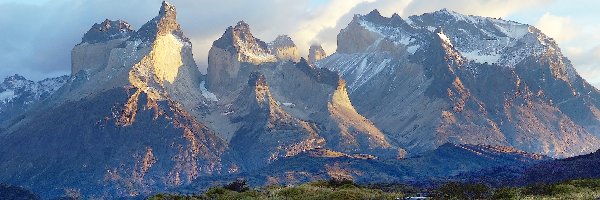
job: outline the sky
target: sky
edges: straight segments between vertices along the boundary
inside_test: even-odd
[[[254,35],[266,42],[273,40],[277,35],[286,34],[292,37],[305,57],[311,44],[322,44],[328,54],[335,53],[337,33],[349,23],[354,14],[365,14],[374,9],[378,9],[385,17],[397,13],[404,18],[411,15],[417,15],[446,8],[460,13],[507,19],[535,26],[557,41],[563,52],[572,62],[580,75],[598,88],[600,84],[600,16],[597,10],[600,6],[600,1],[594,0],[218,0],[170,0],[177,8],[179,21],[185,34],[192,40],[194,52],[194,57],[201,71],[206,72],[208,51],[213,41],[219,38],[228,26],[234,25],[238,21],[243,20],[249,24]],[[17,73],[34,80],[68,74],[71,66],[70,55],[72,47],[81,42],[82,35],[95,23],[99,23],[107,19],[128,21],[135,30],[158,14],[161,0],[0,0],[0,64],[0,78]]]

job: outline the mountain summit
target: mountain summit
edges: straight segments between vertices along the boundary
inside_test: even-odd
[[[121,29],[126,22],[108,20],[98,29],[96,24],[84,37],[84,42],[75,46],[72,53],[73,67],[71,78],[41,105],[29,110],[2,133],[0,164],[4,170],[0,174],[2,182],[36,185],[34,191],[48,197],[59,197],[65,189],[76,188],[83,194],[107,194],[106,198],[122,196],[135,196],[162,188],[167,188],[189,183],[201,176],[219,172],[222,168],[221,156],[227,146],[217,134],[198,121],[196,107],[210,101],[204,98],[200,85],[203,78],[192,57],[191,44],[179,27],[174,6],[164,2],[157,16],[136,31]],[[94,43],[86,42],[86,36],[91,33],[104,40],[98,40]],[[114,31],[121,33],[118,37],[111,37]],[[51,172],[35,176],[31,175],[46,171]],[[88,180],[85,186],[81,180]]]
[[[580,77],[554,41],[532,26],[498,19],[464,15],[447,10],[403,18],[396,14],[385,18],[376,10],[364,15],[357,15],[338,35],[338,50],[328,57],[320,45],[310,46],[308,59],[300,58],[292,38],[282,34],[267,44],[253,35],[249,25],[243,21],[226,28],[221,37],[214,41],[209,52],[207,75],[200,74],[192,54],[192,45],[177,21],[176,7],[164,1],[157,15],[135,31],[126,21],[108,20],[94,24],[72,51],[71,75],[34,82],[17,75],[7,78],[0,86],[0,182],[27,187],[44,198],[55,198],[76,190],[85,198],[139,198],[163,191],[187,192],[204,190],[219,183],[245,177],[253,185],[278,184],[297,184],[318,179],[343,178],[363,182],[393,182],[429,184],[477,171],[502,168],[523,169],[552,157],[559,158],[584,154],[600,148],[600,92]]]
[[[412,153],[416,153],[433,149],[447,142],[512,146],[518,149],[559,157],[567,157],[591,152],[599,147],[598,128],[600,121],[596,111],[600,106],[600,92],[580,77],[575,71],[569,60],[563,56],[555,42],[534,27],[514,22],[491,18],[464,15],[445,9],[403,19],[396,15],[387,18],[374,11],[366,15],[357,15],[338,36],[338,49],[335,54],[316,63],[320,67],[338,71],[348,82],[350,98],[359,112],[371,120],[391,138]]]

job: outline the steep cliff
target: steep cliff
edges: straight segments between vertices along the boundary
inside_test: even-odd
[[[583,154],[596,150],[599,144],[597,127],[600,123],[599,118],[593,114],[599,104],[598,98],[600,93],[577,74],[567,58],[563,56],[555,42],[534,27],[514,22],[490,18],[463,15],[447,10],[443,10],[403,19],[399,16],[383,17],[376,10],[366,15],[356,15],[352,21],[338,36],[338,49],[336,53],[318,62],[317,66],[338,71],[347,81],[351,99],[358,111],[374,122],[395,144],[407,149],[409,153],[417,153],[432,149],[447,142],[474,144],[506,145],[530,152],[535,152],[557,157],[565,157]]]

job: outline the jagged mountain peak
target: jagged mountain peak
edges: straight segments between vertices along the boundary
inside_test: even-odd
[[[170,17],[175,17],[176,15],[176,10],[175,6],[163,0],[162,5],[159,11],[159,15]]]
[[[36,82],[29,80],[26,78],[18,74],[14,74],[14,75],[6,77],[2,83],[0,89],[6,90],[9,89],[13,89],[25,87],[34,83]]]
[[[400,16],[396,13],[395,13],[390,17],[388,17],[382,16],[380,12],[376,9],[372,11],[365,15],[356,15],[353,21],[369,21],[367,22],[383,25],[395,27],[403,27],[403,29],[410,29],[410,27],[408,23]]]
[[[377,10],[379,9],[375,9],[373,10],[366,15],[365,16],[369,18],[383,18],[383,17],[379,11]]]
[[[140,40],[144,42],[151,42],[155,40],[157,36],[162,35],[173,34],[179,37],[183,40],[189,43],[189,39],[184,36],[179,24],[177,21],[177,14],[175,6],[164,1],[163,1],[159,11],[158,15],[148,22],[142,26],[130,40],[134,41],[136,40]]]
[[[220,38],[214,41],[209,53],[207,73],[207,85],[209,90],[219,93],[221,92],[240,89],[239,86],[245,82],[240,80],[248,77],[238,77],[241,71],[245,70],[247,64],[258,65],[265,63],[273,63],[283,59],[287,59],[296,61],[296,57],[293,52],[296,48],[278,48],[275,56],[269,49],[269,45],[261,40],[254,37],[250,30],[250,26],[242,20],[234,26],[229,26]]]
[[[452,15],[459,15],[464,16],[463,14],[456,12],[447,8],[442,8],[442,9],[432,12],[434,14]]]
[[[311,66],[315,64],[315,62],[324,58],[328,55],[326,53],[320,44],[314,44],[310,46],[309,51],[307,63],[308,62]]]
[[[237,59],[241,62],[248,62],[252,63],[257,64],[264,62],[272,62],[276,61],[276,57],[269,51],[267,43],[259,39],[254,37],[251,31],[250,27],[247,23],[243,21],[239,21],[235,26],[228,27],[224,34],[217,40],[213,43],[213,47],[217,47],[239,55]]]
[[[114,21],[109,19],[107,19],[101,23],[97,23],[92,26],[88,32],[84,34],[83,38],[81,43],[89,43],[91,44],[105,42],[110,40],[126,38],[130,36],[131,33],[136,32],[131,29],[131,25],[125,21],[119,20]]]
[[[4,83],[12,82],[17,81],[27,80],[26,78],[21,75],[17,74],[15,74],[10,76],[9,76],[5,78],[4,79]]]
[[[279,35],[276,39],[268,44],[269,49],[272,54],[276,56],[278,60],[283,61],[288,61],[298,62],[300,58],[299,52],[297,47],[293,41],[289,36],[285,35]]]
[[[246,33],[250,33],[250,25],[244,21],[242,19],[240,22],[239,20],[233,28],[236,30],[241,31],[242,31]]]
[[[239,21],[233,26],[229,26],[226,30],[222,37],[217,40],[212,45],[217,46],[222,48],[226,48],[236,44],[236,42],[241,41],[247,41],[254,42],[257,40],[253,35],[251,32],[250,25],[243,21]],[[264,46],[266,47],[266,43]]]
[[[199,99],[196,94],[201,93],[192,90],[199,88],[201,74],[197,69],[192,54],[191,43],[181,29],[177,21],[176,7],[164,1],[156,15],[146,23],[127,40],[113,40],[93,45],[77,45],[72,52],[72,75],[81,79],[85,82],[99,82],[104,84],[81,83],[77,96],[82,95],[94,94],[94,90],[128,86],[134,86],[148,94],[151,98],[157,100],[171,98],[184,99],[183,96],[193,96],[188,99]],[[186,100],[184,105],[188,106],[192,103],[186,103],[197,100]]]
[[[67,82],[68,76],[64,76],[53,78],[48,78],[37,82],[27,79],[20,75],[16,74],[5,78],[3,82],[0,83],[0,126],[2,126],[3,120],[6,120],[18,115],[27,110],[32,105],[48,97],[58,90],[61,86]]]
[[[563,56],[555,42],[530,25],[499,19],[460,14],[446,9],[434,12],[411,16],[404,20],[409,26],[397,26],[389,22],[390,18],[380,17],[375,13],[357,16],[338,36],[338,49],[336,53],[317,63],[318,67],[323,67],[338,71],[349,84],[350,97],[357,110],[372,120],[385,132],[396,132],[401,139],[423,137],[438,138],[435,147],[447,142],[460,143],[464,141],[482,140],[478,144],[506,145],[528,151],[559,157],[575,155],[590,151],[599,141],[595,136],[599,121],[595,111],[598,106],[579,101],[568,105],[554,103],[575,101],[577,94],[593,94],[597,91],[587,89],[589,84],[579,78],[567,58]],[[422,117],[421,113],[410,110],[416,106],[423,110],[430,109],[438,114],[427,116],[428,122],[440,120],[438,124],[422,126],[424,121],[414,120],[414,116]],[[408,147],[408,152],[423,151],[428,144],[423,143]],[[398,115],[407,120],[405,125],[397,125],[388,116]],[[428,103],[429,105],[409,103],[399,106],[407,98]],[[552,148],[540,148],[537,144],[554,143],[550,141],[555,141]],[[582,138],[566,142],[556,137]],[[580,108],[585,115],[573,112],[571,106]],[[531,141],[531,146],[520,143],[523,139]],[[556,131],[572,126],[574,131]],[[470,112],[477,113],[478,119],[470,118]],[[416,134],[424,132],[436,133],[430,136]],[[560,120],[564,120],[562,125],[555,124]],[[426,126],[428,130],[415,130]],[[488,92],[489,88],[501,90]],[[512,109],[524,109],[515,113]],[[416,127],[414,131],[405,127]],[[465,137],[456,140],[452,137]],[[529,126],[537,129],[523,128]],[[545,113],[537,115],[531,113]],[[526,120],[513,120],[517,118]]]
[[[269,46],[286,47],[291,47],[296,46],[292,39],[292,38],[287,35],[278,35],[273,41],[269,43]]]

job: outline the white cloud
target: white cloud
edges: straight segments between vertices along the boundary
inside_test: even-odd
[[[575,20],[569,16],[560,16],[547,12],[538,19],[535,25],[538,28],[545,34],[555,39],[563,51],[564,54],[569,58],[579,74],[586,80],[596,87],[600,87],[600,33],[600,27],[594,23],[583,23]]]
[[[537,22],[535,26],[540,29],[544,33],[549,36],[555,39],[557,42],[562,43],[570,40],[576,37],[578,34],[577,30],[573,23],[572,19],[569,17],[565,17],[553,15],[550,13],[545,13]]]
[[[311,43],[322,43],[331,53],[331,48],[333,41],[324,41],[318,38],[317,37],[320,32],[324,30],[336,27],[341,17],[348,14],[356,5],[366,2],[372,2],[375,0],[333,0],[326,5],[313,12],[314,16],[307,20],[301,20],[301,21],[295,30],[292,30],[293,34],[291,36],[298,46],[300,51],[306,53]]]
[[[404,16],[411,15],[419,15],[423,13],[446,8],[460,13],[483,16],[494,17],[505,17],[517,11],[552,2],[552,0],[451,0],[453,1],[445,0],[429,0],[425,1],[421,0],[414,0],[410,5],[405,8],[404,12]]]
[[[578,72],[582,77],[593,85],[598,88],[600,87],[600,45],[590,48],[573,47],[565,48],[564,52],[567,56],[572,61]]]
[[[280,34],[289,34],[299,47],[302,54],[306,55],[308,47],[313,42],[321,43],[329,55],[335,51],[337,33],[349,23],[354,14],[365,14],[374,9],[378,9],[385,17],[397,13],[404,17],[447,8],[461,13],[494,17],[510,17],[515,13],[538,13],[533,21],[547,34],[557,39],[565,50],[565,54],[570,57],[580,73],[589,80],[599,77],[595,66],[600,66],[600,57],[591,50],[600,43],[589,42],[600,40],[600,26],[592,26],[593,23],[579,23],[580,18],[573,16],[558,16],[546,13],[544,5],[559,2],[551,0],[370,0],[258,0],[250,1],[228,0],[211,1],[205,0],[170,0],[178,7],[178,19],[185,33],[193,41],[195,58],[201,69],[206,67],[208,51],[213,41],[219,38],[226,28],[241,20],[249,23],[255,36],[268,42]],[[15,0],[0,0],[0,46],[0,58],[3,62],[0,68],[0,77],[15,73],[19,73],[31,78],[38,79],[62,73],[68,73],[70,66],[70,52],[73,46],[80,42],[82,36],[92,25],[105,19],[123,19],[137,28],[157,14],[161,0],[130,0],[126,1],[108,0],[38,0],[33,4]],[[520,17],[512,20],[520,21]]]

